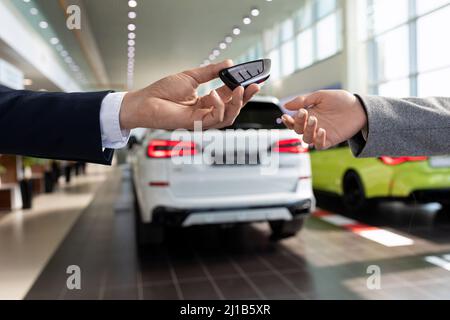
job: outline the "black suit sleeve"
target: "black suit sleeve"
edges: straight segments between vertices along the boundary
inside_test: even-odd
[[[14,154],[53,159],[81,161],[105,164],[111,164],[113,150],[107,149],[103,150],[102,145],[100,123],[100,110],[102,101],[109,92],[87,93],[55,93],[11,90],[0,86],[0,154]]]

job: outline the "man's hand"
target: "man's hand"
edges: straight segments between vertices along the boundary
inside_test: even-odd
[[[197,96],[197,89],[200,84],[208,82],[218,77],[219,71],[232,66],[232,60],[227,60],[217,64],[213,64],[166,77],[139,91],[127,93],[124,99],[120,115],[120,121],[122,129],[132,129],[137,127],[172,130],[179,129],[193,129],[195,121],[202,121],[204,129],[226,127],[233,123],[242,108],[259,90],[259,85],[251,85],[245,90],[241,86],[232,91],[225,86],[213,91],[208,95],[201,97]]]
[[[289,110],[299,110],[298,114],[294,117],[287,115],[283,115],[283,121],[288,128],[294,130],[299,134],[303,134],[303,141],[309,144],[313,144],[319,150],[329,148],[350,139],[367,126],[367,117],[364,108],[356,97],[348,92],[340,90],[319,91],[310,95],[298,97],[284,106]]]

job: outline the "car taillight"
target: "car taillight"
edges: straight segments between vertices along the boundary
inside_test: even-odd
[[[276,143],[272,149],[273,152],[284,153],[298,154],[302,153],[306,153],[308,152],[308,148],[304,148],[300,139],[288,139],[286,140],[281,140]]]
[[[380,159],[384,164],[393,166],[402,164],[408,162],[416,162],[425,161],[429,158],[427,157],[422,156],[420,157],[381,157]]]
[[[153,158],[169,158],[183,156],[195,155],[198,153],[197,149],[197,145],[193,142],[183,141],[159,140],[154,140],[149,143],[148,147],[147,152],[148,157]]]

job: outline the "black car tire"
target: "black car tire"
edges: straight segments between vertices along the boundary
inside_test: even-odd
[[[277,241],[295,236],[298,232],[302,229],[306,219],[306,217],[300,217],[302,218],[297,218],[291,221],[281,221],[283,220],[275,221],[270,221],[269,224],[272,231],[271,238],[272,241]]]
[[[344,175],[343,182],[343,195],[342,199],[344,208],[348,214],[354,215],[358,214],[359,215],[364,214],[368,209],[368,201],[365,194],[365,190],[361,179],[358,174],[354,171],[349,171]]]

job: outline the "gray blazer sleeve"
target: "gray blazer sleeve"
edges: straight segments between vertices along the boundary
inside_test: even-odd
[[[428,98],[424,99],[414,98],[398,99],[373,96],[358,97],[363,104],[368,117],[368,135],[366,141],[361,133],[350,140],[350,146],[355,156],[362,157],[397,156],[426,156],[450,154],[450,98]]]

